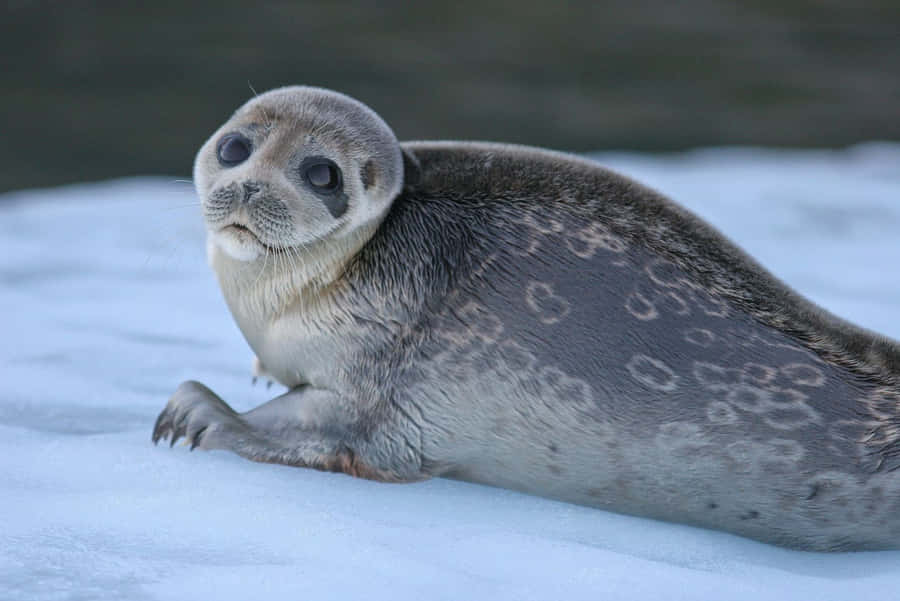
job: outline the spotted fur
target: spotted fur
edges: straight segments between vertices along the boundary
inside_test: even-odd
[[[210,390],[196,383],[182,384],[161,416],[153,438],[184,436],[199,448],[226,448],[256,460],[335,470],[382,480],[411,481],[432,476],[456,477],[618,511],[716,528],[778,544],[820,551],[900,547],[900,351],[894,342],[841,321],[794,293],[704,222],[663,197],[586,159],[526,147],[460,142],[397,143],[387,126],[365,107],[343,96],[313,88],[288,88],[261,96],[240,110],[199,152],[195,177],[210,232],[209,256],[230,309],[258,358],[258,368],[288,386],[289,393],[239,416]],[[306,152],[317,152],[347,168],[349,208],[337,223],[291,182],[287,174]],[[224,174],[209,156],[219,134],[261,123],[265,149],[239,172]],[[237,195],[248,178],[269,195],[244,222],[256,235],[237,252],[217,237],[218,225],[244,210]]]

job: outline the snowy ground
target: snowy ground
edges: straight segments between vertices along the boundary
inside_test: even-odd
[[[443,480],[410,485],[387,485],[331,474],[248,462],[228,453],[188,453],[185,448],[154,447],[149,440],[153,421],[178,383],[191,377],[203,381],[242,410],[264,401],[276,392],[249,386],[251,353],[231,320],[204,260],[202,224],[190,186],[164,179],[133,179],[0,196],[0,313],[2,320],[0,411],[0,600],[84,599],[586,599],[796,599],[882,601],[900,596],[900,552],[824,555],[793,552],[720,533],[606,513],[496,489]],[[740,149],[712,149],[670,156],[603,154],[599,160],[667,193],[710,220],[789,283],[832,311],[897,338],[900,332],[900,145],[869,144],[838,152],[782,152]]]

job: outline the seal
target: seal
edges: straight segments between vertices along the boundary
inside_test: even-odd
[[[207,387],[191,380],[180,385],[155,423],[152,440],[184,438],[191,448],[230,450],[252,460],[329,470],[390,482],[409,482],[442,475],[632,514],[719,529],[779,545],[820,551],[900,547],[900,349],[895,342],[837,319],[795,293],[704,222],[670,200],[587,159],[528,147],[466,142],[399,143],[388,126],[369,108],[341,94],[307,86],[273,90],[246,103],[199,149],[193,175],[208,231],[208,257],[233,316],[257,358],[256,368],[290,390],[252,411],[237,413]]]

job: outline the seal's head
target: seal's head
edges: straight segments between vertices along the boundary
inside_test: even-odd
[[[212,244],[237,261],[255,261],[273,251],[301,251],[324,241],[345,238],[376,226],[403,185],[403,161],[400,145],[390,128],[370,108],[342,94],[318,88],[297,86],[272,90],[244,104],[201,148],[194,163],[194,179]]]

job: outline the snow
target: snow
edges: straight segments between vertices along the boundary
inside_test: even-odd
[[[185,447],[154,447],[149,440],[153,421],[180,380],[192,378],[205,382],[241,411],[261,403],[278,391],[250,385],[251,353],[233,323],[205,261],[202,224],[190,185],[168,179],[142,178],[0,195],[0,312],[3,316],[0,403],[0,600],[117,599],[567,599],[891,599],[900,591],[900,552],[823,555],[791,551],[721,533],[603,512],[492,488],[445,480],[392,486],[308,470],[252,463],[227,453],[189,453]],[[597,155],[598,160],[672,196],[713,223],[791,285],[835,313],[896,338],[900,336],[900,242],[900,144],[872,143],[835,152],[718,148],[664,156],[612,153]]]

